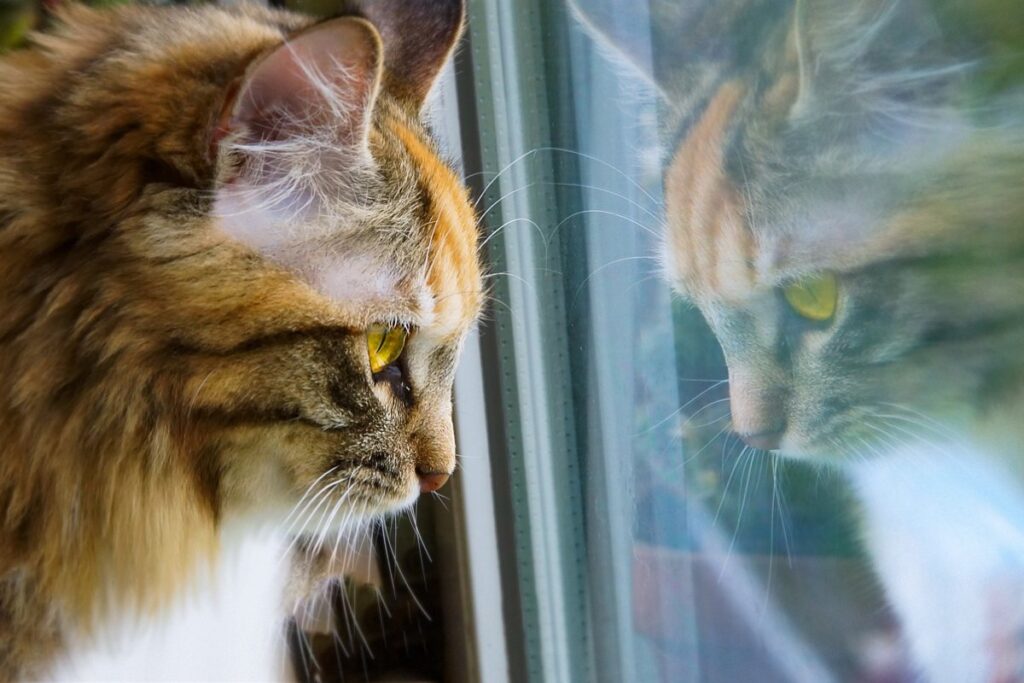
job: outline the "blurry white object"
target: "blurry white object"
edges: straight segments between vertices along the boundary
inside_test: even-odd
[[[927,681],[934,683],[967,683],[987,681],[1020,681],[1024,675],[1024,495],[1011,475],[967,445],[948,447],[921,444],[858,465],[851,470],[863,509],[866,542],[871,551],[877,573],[902,623],[914,657]]]

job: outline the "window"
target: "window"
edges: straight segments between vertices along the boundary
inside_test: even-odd
[[[719,343],[697,308],[670,294],[659,258],[666,220],[663,178],[688,111],[703,104],[663,95],[638,72],[696,61],[688,77],[698,79],[701,59],[769,61],[767,24],[784,25],[794,6],[782,3],[746,3],[705,36],[672,33],[682,12],[713,14],[711,3],[582,1],[575,3],[478,1],[471,3],[469,42],[456,61],[464,158],[486,228],[485,250],[492,267],[492,305],[478,343],[467,353],[466,368],[483,382],[457,393],[466,470],[488,449],[497,537],[496,550],[480,538],[467,549],[471,566],[479,550],[501,581],[508,677],[491,681],[706,681],[915,680],[954,665],[969,680],[981,680],[987,664],[950,664],[970,653],[981,628],[922,627],[913,620],[957,620],[954,604],[977,606],[989,589],[943,549],[987,528],[964,507],[956,507],[957,533],[929,511],[940,495],[928,484],[908,485],[922,470],[913,467],[879,486],[823,466],[748,449],[730,429],[728,371]],[[929,105],[933,130],[985,130],[985,124],[949,119],[952,91],[995,112],[1003,104],[979,75],[971,88],[945,78],[964,66],[948,32],[965,8],[931,9],[907,3],[880,3],[867,16],[879,32],[905,30],[945,72],[908,74],[918,55],[876,44],[863,53],[898,78],[921,79],[886,102],[893,106],[850,137],[860,150],[888,135],[895,159],[934,132],[915,139],[916,117]],[[873,514],[920,542],[887,568],[862,539]],[[819,150],[846,140],[843,125],[874,103],[868,90],[845,96],[852,113],[818,138]],[[888,416],[889,447],[910,448],[910,425],[927,432],[926,416]],[[919,591],[940,608],[910,613],[887,600],[885,591]],[[1021,42],[1004,37],[1001,87],[1011,92]],[[920,642],[941,630],[953,647],[927,661]],[[959,604],[937,598],[962,580],[979,590]],[[494,595],[477,593],[477,619],[497,618]],[[964,484],[953,507],[991,493],[984,485]],[[939,479],[977,465],[929,460]],[[973,48],[995,35],[971,24]],[[711,57],[686,48],[701,38],[711,45]],[[932,172],[926,164],[901,172],[919,180]],[[936,454],[933,435],[920,438],[928,459]],[[910,574],[936,571],[933,584]],[[872,484],[884,503],[863,494]],[[476,440],[486,415],[486,443]],[[1024,25],[1006,10],[1007,25]],[[1016,125],[1003,118],[1001,136]],[[663,77],[661,88],[681,87]]]

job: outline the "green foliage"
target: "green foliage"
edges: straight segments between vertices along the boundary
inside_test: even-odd
[[[31,31],[45,27],[52,11],[68,0],[0,0],[0,53],[24,46]],[[110,7],[134,2],[136,0],[73,0],[94,7]],[[204,0],[148,0],[147,4],[195,4]]]
[[[0,0],[0,51],[5,51],[19,46],[23,44],[28,33],[37,25],[40,12],[37,3],[15,0]]]
[[[1024,81],[1024,3],[1019,0],[975,0],[968,2],[961,0],[931,0],[946,38],[967,43],[970,47],[970,52],[975,55],[979,69],[966,94],[968,107],[983,104],[987,98],[1020,87]]]

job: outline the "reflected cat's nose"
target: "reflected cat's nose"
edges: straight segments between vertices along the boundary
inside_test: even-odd
[[[776,429],[778,430],[755,432],[757,433],[738,433],[738,436],[747,444],[755,448],[763,450],[774,450],[779,448],[784,431],[784,429]]]
[[[444,472],[437,472],[423,471],[417,467],[416,473],[420,481],[420,489],[421,493],[430,493],[442,488],[449,478],[450,473]]]

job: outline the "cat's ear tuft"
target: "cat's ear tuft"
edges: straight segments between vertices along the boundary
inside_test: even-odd
[[[465,0],[349,0],[345,5],[346,10],[366,17],[380,32],[384,43],[385,88],[398,99],[408,103],[418,110],[423,104],[434,82],[462,34],[465,16]]]
[[[224,115],[214,139],[240,130],[243,143],[283,142],[293,138],[322,135],[329,130],[341,144],[365,146],[374,104],[381,79],[383,59],[382,41],[376,29],[366,20],[348,17],[323,22],[288,38],[283,44],[257,59],[250,65]]]

